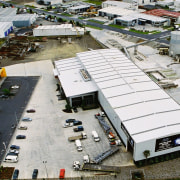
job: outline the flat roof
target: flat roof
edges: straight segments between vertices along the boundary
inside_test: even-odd
[[[98,10],[99,13],[99,11],[102,12],[109,14],[115,14],[120,16],[132,14],[136,12],[136,11],[131,10],[118,7],[114,6],[116,7],[112,6],[111,6]]]
[[[132,3],[125,2],[119,1],[105,1],[101,3],[103,4],[107,4],[108,5],[115,6],[123,8],[128,8],[133,5],[132,4]]]
[[[121,52],[117,49],[113,48],[114,49],[107,49],[95,50],[81,53],[77,53],[77,57],[86,69],[98,87],[100,92],[102,93],[116,113],[135,142],[141,142],[152,139],[155,139],[172,134],[179,133],[180,122],[180,118],[178,118],[180,114],[180,105],[173,100],[169,95],[154,82],[140,69],[132,62]]]
[[[79,9],[88,8],[91,6],[89,5],[79,5],[77,6],[76,6],[68,8],[68,9],[73,10]]]
[[[139,13],[133,13],[135,14],[130,14],[126,16],[121,17],[117,17],[116,19],[125,20],[127,21],[137,19],[143,19],[155,22],[162,22],[167,21],[167,19],[162,17],[154,16],[149,14]]]
[[[72,28],[72,24],[63,24],[59,25],[49,25],[39,26],[36,28],[34,29],[59,29],[70,28],[68,29]]]
[[[70,97],[77,96],[84,94],[85,94],[98,91],[97,87],[93,81],[84,81],[81,75],[80,74],[80,69],[83,69],[80,62],[77,58],[70,58],[66,59],[60,60],[54,62],[58,73],[58,78],[59,78],[64,90],[66,97]]]

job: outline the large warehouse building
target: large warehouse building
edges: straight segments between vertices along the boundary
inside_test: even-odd
[[[117,49],[103,49],[99,50],[95,50],[81,53],[77,53],[77,57],[56,61],[55,62],[55,69],[60,82],[66,96],[70,101],[71,105],[73,105],[73,101],[77,104],[82,102],[85,97],[86,103],[93,103],[94,99],[97,97],[100,104],[104,110],[107,116],[119,135],[127,150],[132,152],[134,161],[137,162],[145,159],[145,152],[149,152],[149,158],[157,157],[171,153],[180,151],[180,105],[178,104],[154,82],[140,69],[121,52]]]

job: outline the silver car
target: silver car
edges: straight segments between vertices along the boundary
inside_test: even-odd
[[[25,117],[21,120],[24,121],[32,121],[32,118],[26,117]]]

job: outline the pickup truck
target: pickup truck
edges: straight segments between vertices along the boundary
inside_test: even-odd
[[[83,131],[84,130],[83,126],[78,126],[75,128],[73,128],[73,131],[76,132]]]
[[[76,136],[72,136],[67,139],[70,141],[74,141],[78,139],[82,140],[80,139],[86,139],[87,138],[87,134],[84,132],[80,133],[82,134]]]

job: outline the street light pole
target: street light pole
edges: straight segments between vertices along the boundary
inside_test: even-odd
[[[17,125],[18,127],[18,120],[16,110],[15,112],[15,117]]]
[[[48,174],[46,165],[47,161],[43,161],[44,167],[45,165],[46,175],[48,179]]]
[[[7,148],[5,142],[3,142],[3,143],[5,150],[6,152],[7,150]]]

